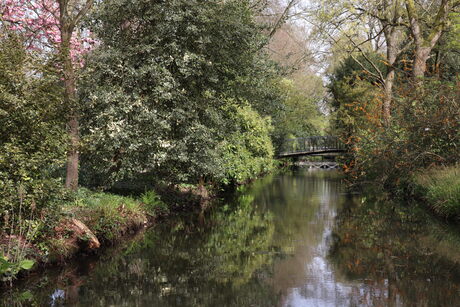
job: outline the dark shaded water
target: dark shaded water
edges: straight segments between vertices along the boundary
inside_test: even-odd
[[[31,278],[8,293],[0,294],[0,306],[59,306],[63,305],[78,306],[460,306],[460,236],[457,230],[437,221],[421,209],[381,202],[376,195],[354,196],[346,195],[338,172],[298,170],[264,178],[239,193],[204,217],[185,217],[169,224],[156,227],[118,248],[110,249],[97,259],[86,259],[77,265],[70,265],[66,269]]]

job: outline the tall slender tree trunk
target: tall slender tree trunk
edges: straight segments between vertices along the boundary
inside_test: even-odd
[[[386,29],[384,32],[387,48],[386,52],[387,64],[387,70],[384,81],[383,115],[383,121],[386,126],[388,126],[391,120],[391,112],[393,97],[393,88],[395,77],[396,77],[395,66],[397,58],[401,50],[398,48],[401,32],[396,26],[389,27],[387,23],[382,23],[383,27]],[[399,18],[396,15],[395,19]]]
[[[79,167],[79,145],[80,141],[78,112],[76,104],[76,82],[74,69],[71,56],[71,47],[70,43],[73,30],[71,26],[68,26],[64,20],[61,23],[61,54],[63,67],[64,84],[65,88],[64,95],[64,102],[68,109],[69,114],[68,125],[70,142],[67,156],[66,177],[65,186],[74,191],[78,189]]]
[[[388,59],[387,67],[387,71],[384,82],[384,89],[383,110],[383,114],[384,124],[387,125],[390,123],[391,117],[391,111],[393,96],[393,86],[395,78],[395,64],[397,57],[398,51],[396,45],[396,40],[398,33],[396,29],[393,29],[392,32],[386,35],[387,49],[387,61]]]
[[[390,68],[390,69],[386,76],[384,83],[384,88],[383,109],[383,114],[384,124],[387,125],[390,123],[391,119],[391,112],[393,97],[393,86],[395,77],[395,73],[394,69]]]
[[[79,148],[80,144],[79,121],[79,114],[77,102],[76,87],[76,76],[73,64],[71,50],[71,40],[74,29],[91,8],[95,0],[57,0],[59,7],[59,25],[61,34],[60,53],[65,87],[64,96],[64,102],[69,114],[68,121],[68,125],[70,142],[67,155],[66,176],[65,186],[74,191],[78,189],[79,171]]]

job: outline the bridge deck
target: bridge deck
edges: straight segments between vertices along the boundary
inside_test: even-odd
[[[281,153],[277,156],[280,158],[294,157],[312,155],[322,156],[327,155],[337,155],[346,151],[346,147],[337,137],[331,136],[313,136],[315,137],[310,137],[291,139],[287,139],[284,144]]]
[[[287,157],[308,156],[308,155],[313,156],[327,156],[338,155],[346,151],[343,149],[327,149],[325,150],[306,151],[292,152],[282,153],[278,154],[278,157],[283,158]]]

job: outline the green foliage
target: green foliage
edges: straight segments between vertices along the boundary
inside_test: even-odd
[[[333,86],[334,103],[336,104],[335,116],[332,128],[342,136],[342,137],[347,138],[356,134],[362,128],[367,126],[369,117],[367,115],[372,114],[376,107],[374,101],[375,97],[373,92],[377,89],[367,82],[350,76],[343,80],[335,82]]]
[[[1,265],[0,274],[2,278],[10,280],[22,270],[29,270],[35,262],[29,257],[37,257],[35,251],[30,248],[31,242],[37,241],[51,231],[59,215],[59,203],[64,198],[60,180],[54,173],[64,164],[66,141],[62,117],[56,111],[61,101],[57,75],[50,69],[37,64],[36,59],[26,52],[21,39],[0,29],[0,222],[0,243]]]
[[[350,56],[338,65],[329,76],[330,79],[329,90],[332,95],[331,104],[334,113],[331,125],[332,130],[348,144],[353,144],[353,137],[357,136],[358,132],[366,129],[373,124],[374,128],[380,124],[379,112],[381,107],[378,101],[380,91],[374,82],[374,79],[366,73],[363,70]],[[373,59],[377,62],[380,56],[376,54],[368,54],[367,56]],[[367,63],[363,57],[359,57],[360,62]],[[370,71],[375,73],[375,70],[371,67],[365,67]],[[384,67],[379,68],[384,70]]]
[[[243,183],[265,172],[267,172],[273,168],[273,160],[274,150],[271,142],[270,135],[272,128],[269,118],[263,118],[249,106],[231,106],[228,110],[228,119],[235,127],[235,131],[230,131],[220,146],[221,154],[223,161],[223,177],[222,181],[224,184],[235,183]]]
[[[81,84],[84,108],[82,121],[84,126],[83,171],[86,175],[86,183],[107,186],[123,178],[131,178],[140,173],[152,172],[157,180],[167,184],[196,183],[202,178],[219,178],[222,173],[222,160],[216,148],[225,138],[229,126],[233,130],[227,116],[226,105],[230,100],[240,103],[248,101],[261,112],[269,111],[276,95],[272,84],[273,68],[260,51],[263,40],[247,2],[236,0],[223,2],[219,1],[142,1],[115,0],[102,3],[94,17],[93,29],[101,40],[101,45],[89,58],[84,80]]]
[[[25,270],[30,270],[33,266],[36,262],[33,260],[28,259],[24,259],[18,262],[12,262],[5,256],[3,256],[0,252],[0,281],[6,281],[10,280],[16,276],[20,271]]]
[[[273,133],[275,145],[279,148],[283,143],[286,138],[304,137],[318,135],[322,134],[325,128],[326,121],[319,111],[319,104],[323,98],[324,91],[321,78],[316,76],[308,76],[310,77],[298,78],[294,80],[286,79],[281,80],[279,86],[281,91],[285,97],[283,104],[283,110],[274,116],[273,125],[276,127]]]
[[[460,219],[460,166],[458,165],[449,167],[428,169],[428,170],[418,172],[415,176],[415,182],[417,186],[417,192],[427,201],[429,206],[439,215],[448,218]]]
[[[163,211],[167,211],[169,210],[167,205],[162,201],[161,201],[160,197],[155,191],[151,190],[142,194],[140,199],[142,203],[146,206],[146,210],[151,213],[153,214],[154,213],[158,210]]]
[[[0,183],[0,219],[5,221],[5,215],[8,211],[10,219],[6,224],[11,225],[17,223],[19,214],[24,218],[30,218],[38,213],[46,216],[46,212],[59,198],[59,180],[52,176],[52,172],[62,165],[65,147],[64,128],[60,119],[54,111],[60,102],[56,76],[40,67],[34,66],[33,59],[24,50],[20,39],[3,32],[0,35]]]
[[[378,74],[374,67],[368,62],[364,56],[361,55],[356,57],[359,62],[364,65],[365,71],[350,55],[337,64],[328,75],[330,82],[329,88],[332,95],[333,95],[332,106],[338,109],[339,105],[338,98],[340,98],[340,92],[335,92],[335,86],[337,83],[346,82],[350,85],[359,80],[363,80],[371,84],[376,84],[376,79],[367,72],[374,74]],[[379,53],[367,53],[366,56],[369,60],[373,62],[380,71],[384,72],[387,70],[382,57]]]

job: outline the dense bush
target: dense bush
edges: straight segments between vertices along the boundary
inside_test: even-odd
[[[263,38],[246,1],[235,0],[229,1],[139,1],[117,0],[102,4],[96,14],[92,28],[101,40],[100,47],[90,56],[81,87],[83,91],[82,100],[85,115],[82,119],[84,144],[82,164],[87,183],[108,187],[118,180],[135,177],[142,173],[152,172],[157,181],[168,184],[190,183],[194,184],[203,179],[216,180],[222,177],[222,160],[217,149],[222,141],[227,141],[226,132],[240,130],[240,123],[233,127],[233,119],[229,119],[226,111],[228,102],[243,104],[248,100],[260,114],[269,110],[276,99],[270,99],[277,94],[271,81],[273,74],[273,65],[267,61],[261,49]]]
[[[60,93],[56,76],[52,71],[36,65],[34,60],[24,49],[20,38],[5,32],[0,32],[0,279],[9,280],[22,270],[31,268],[34,262],[26,259],[37,252],[30,247],[30,242],[39,240],[44,233],[49,232],[58,218],[59,205],[63,195],[61,179],[55,173],[62,166],[65,156],[65,146],[64,127],[59,115],[55,111],[60,102]]]
[[[413,172],[431,165],[451,165],[460,159],[460,104],[460,91],[458,83],[436,78],[426,78],[423,82],[416,86],[410,82],[397,83],[393,104],[391,121],[385,126],[382,119],[382,89],[366,77],[361,75],[361,70],[346,60],[332,75],[330,89],[333,96],[333,105],[335,109],[333,124],[335,131],[349,146],[350,152],[344,159],[346,171],[352,182],[374,181],[388,188],[407,186],[412,179]]]
[[[460,141],[460,102],[459,90],[455,84],[447,82],[441,82],[427,79],[423,87],[400,96],[397,101],[391,124],[387,126],[372,125],[372,122],[367,122],[365,126],[360,126],[355,134],[354,169],[354,175],[358,177],[363,176],[368,179],[378,180],[386,186],[396,186],[400,181],[410,180],[411,173],[419,169],[433,165],[449,165],[455,163],[460,157],[459,145]]]
[[[1,226],[0,232],[17,232],[24,222],[30,219],[39,218],[44,224],[48,222],[46,218],[53,216],[62,194],[61,189],[61,179],[54,174],[62,165],[65,158],[65,146],[64,127],[58,115],[55,111],[60,102],[60,92],[55,75],[41,67],[35,66],[33,59],[25,51],[19,38],[11,36],[6,33],[0,33],[0,40],[0,214]]]
[[[233,183],[243,183],[259,175],[272,169],[273,163],[274,150],[270,138],[270,134],[272,127],[268,118],[263,118],[249,106],[231,106],[229,112],[229,120],[234,123],[236,129],[227,136],[220,146],[222,151],[221,156],[223,160],[223,174],[221,179],[224,184]]]

